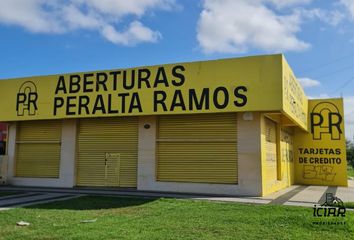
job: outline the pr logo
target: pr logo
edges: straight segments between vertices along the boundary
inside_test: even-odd
[[[340,140],[342,132],[341,125],[343,118],[338,109],[337,106],[332,103],[328,102],[321,102],[316,105],[313,109],[310,115],[311,127],[311,132],[314,140],[321,140],[322,136],[326,134],[330,136],[332,140]]]
[[[17,95],[16,109],[18,117],[19,116],[23,116],[25,115],[25,111],[27,111],[27,114],[31,116],[36,114],[37,109],[38,111],[37,102],[38,96],[37,89],[36,85],[31,81],[26,81],[20,86],[19,91]]]

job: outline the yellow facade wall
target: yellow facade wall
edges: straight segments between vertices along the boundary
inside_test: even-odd
[[[295,135],[295,179],[297,184],[335,186],[348,186],[347,175],[347,170],[346,149],[344,125],[343,99],[314,99],[309,101],[308,131],[303,131],[297,128]]]
[[[21,78],[0,81],[0,121],[16,121],[123,116],[175,115],[205,113],[259,112],[262,116],[260,122],[261,159],[254,159],[261,162],[262,194],[266,195],[296,183],[303,184],[334,185],[346,186],[346,171],[343,104],[342,100],[308,100],[303,90],[283,55],[274,55],[258,56],[186,63],[180,63],[124,69]],[[334,104],[342,117],[340,126],[334,124],[334,130],[340,128],[340,139],[327,137],[326,132],[318,133],[312,132],[311,121],[327,129],[329,124],[337,123],[339,118],[334,118],[331,123],[316,115],[311,115],[316,105],[321,101]],[[341,163],[336,165],[320,164],[313,166],[306,166],[298,160],[313,154],[317,157],[329,148],[335,149],[330,155],[340,159]],[[273,137],[275,142],[270,144],[267,128],[267,117],[276,123],[276,129]],[[323,134],[324,138],[314,140],[313,134]],[[300,149],[310,149],[304,153],[300,152]],[[332,176],[334,181],[327,181]],[[329,108],[329,112],[337,111]]]
[[[166,64],[164,65],[79,73],[33,77],[5,80],[0,81],[0,121],[12,121],[50,119],[100,117],[137,115],[150,115],[229,112],[260,111],[282,111],[282,55],[270,55],[186,63]]]
[[[293,172],[294,168],[293,158],[294,160],[293,149],[293,129],[289,127],[280,127],[280,117],[272,117],[272,121],[276,122],[276,159],[270,159],[269,154],[269,142],[267,139],[268,131],[267,123],[269,120],[265,114],[263,114],[261,120],[261,155],[262,177],[262,195],[264,196],[282,189],[289,186],[294,183],[294,176]]]
[[[291,120],[302,129],[307,129],[308,111],[308,100],[302,87],[296,78],[292,70],[283,55],[282,60],[282,74],[283,78],[282,87],[282,96],[283,94],[282,100],[283,108],[282,106],[283,111],[282,112]]]

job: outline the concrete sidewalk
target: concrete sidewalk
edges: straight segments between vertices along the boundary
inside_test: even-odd
[[[68,194],[58,193],[42,193],[30,192],[26,192],[24,193],[16,194],[5,196],[1,196],[0,199],[0,211],[9,209],[14,208],[28,206],[36,204],[46,203],[50,202],[66,200],[77,197],[81,196],[79,195]]]
[[[31,204],[36,204],[40,201],[45,202],[47,197],[50,201],[57,199],[76,197],[83,195],[125,196],[137,197],[160,198],[164,197],[169,198],[183,198],[205,200],[246,203],[261,204],[267,204],[286,205],[312,207],[314,204],[323,203],[325,200],[326,193],[331,193],[342,200],[344,202],[354,202],[354,181],[349,179],[349,187],[337,187],[315,186],[305,186],[295,185],[264,197],[246,197],[211,195],[187,194],[160,192],[150,192],[133,190],[111,189],[78,189],[46,188],[24,187],[0,186],[0,191],[15,191],[24,193],[23,199],[26,200],[26,194],[35,195],[30,200],[33,198],[39,198],[39,201],[35,201]],[[11,196],[6,197],[0,197],[0,208],[1,206],[1,202],[11,205]],[[19,202],[14,202],[13,206],[22,206],[20,200],[16,200]],[[41,197],[36,197],[36,195],[41,195]]]
[[[272,201],[269,203],[277,204],[299,206],[304,206],[313,207],[314,204],[325,203],[326,193],[331,193],[335,196],[339,198],[344,202],[354,202],[354,181],[351,180],[350,187],[338,187],[316,186],[302,186],[294,185],[288,188],[275,193],[270,195],[264,198],[270,199]]]

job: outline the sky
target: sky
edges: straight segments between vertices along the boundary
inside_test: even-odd
[[[303,86],[307,95],[311,98],[343,97],[345,110],[345,130],[347,139],[353,139],[354,135],[354,0],[193,0],[15,0],[0,0],[0,79],[88,71],[112,69],[171,63],[239,57],[253,55],[283,53],[298,79]]]

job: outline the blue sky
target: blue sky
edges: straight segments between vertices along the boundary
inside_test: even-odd
[[[245,56],[259,54],[284,53],[295,74],[303,85],[308,96],[316,98],[337,97],[343,96],[345,102],[346,136],[352,139],[354,134],[354,0],[206,0],[85,0],[1,0],[0,5],[0,79],[28,76],[131,67],[137,66]]]

